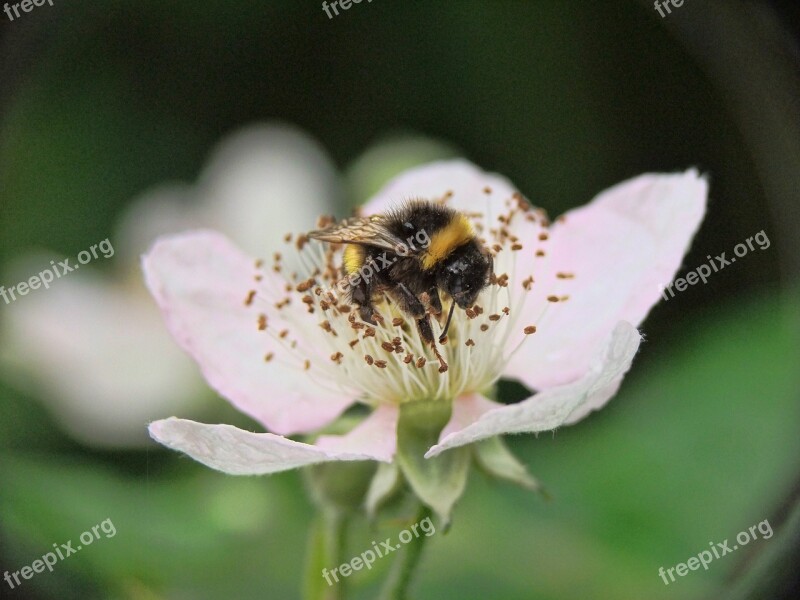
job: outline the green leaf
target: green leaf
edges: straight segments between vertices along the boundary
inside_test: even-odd
[[[444,527],[448,526],[452,507],[465,490],[471,455],[470,447],[455,448],[431,459],[424,459],[425,452],[436,443],[442,430],[449,420],[452,409],[452,404],[438,401],[417,401],[401,405],[397,431],[398,437],[397,462],[414,492],[424,503],[432,508],[442,520]]]

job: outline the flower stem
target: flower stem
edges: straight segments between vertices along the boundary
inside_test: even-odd
[[[418,536],[413,539],[400,550],[400,554],[395,561],[381,593],[380,600],[408,600],[408,590],[421,557],[423,548],[428,536]],[[432,516],[432,511],[428,507],[423,505],[418,514],[416,521],[418,523]]]
[[[339,578],[338,582],[332,577],[329,570],[343,563],[346,545],[346,533],[350,518],[342,511],[331,509],[322,509],[311,529],[305,577],[304,597],[308,600],[345,600],[346,596],[345,578]],[[323,569],[328,569],[328,579],[325,578]]]

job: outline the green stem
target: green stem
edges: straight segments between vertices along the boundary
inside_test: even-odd
[[[309,544],[305,580],[304,597],[308,600],[346,600],[346,586],[344,577],[337,582],[329,575],[330,586],[325,579],[323,569],[332,570],[344,562],[346,546],[346,534],[349,523],[349,517],[341,511],[330,509],[323,509],[312,526]]]
[[[408,600],[408,590],[421,557],[423,548],[428,536],[417,536],[401,548],[400,554],[395,560],[391,571],[380,596],[381,600]],[[428,507],[423,505],[420,510],[416,522],[418,523],[432,516],[432,511]]]

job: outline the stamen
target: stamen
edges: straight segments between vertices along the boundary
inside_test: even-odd
[[[308,370],[307,376],[324,386],[338,388],[370,403],[391,401],[396,403],[423,398],[445,399],[490,385],[499,377],[508,352],[503,350],[512,336],[520,338],[518,348],[526,337],[536,331],[536,325],[517,322],[531,313],[523,310],[525,301],[542,303],[542,315],[532,321],[538,324],[553,300],[541,302],[549,296],[533,293],[534,273],[519,274],[516,270],[517,257],[544,256],[544,251],[530,248],[530,244],[545,241],[541,227],[528,223],[546,219],[542,212],[533,209],[520,193],[511,195],[499,203],[486,192],[487,210],[505,205],[502,215],[477,213],[466,215],[476,221],[475,230],[489,240],[497,268],[491,275],[491,284],[481,293],[481,305],[476,304],[462,311],[454,311],[452,300],[450,313],[434,315],[431,323],[440,343],[428,344],[422,340],[413,320],[388,298],[375,298],[380,312],[374,312],[374,323],[365,321],[348,296],[340,296],[344,245],[311,241],[304,235],[285,235],[284,242],[295,246],[300,253],[297,273],[288,274],[288,264],[278,252],[273,258],[285,281],[276,285],[256,287],[246,305],[262,303],[266,311],[256,314],[259,330],[265,330],[287,355],[278,355],[281,365]],[[556,303],[569,298],[558,285],[549,290]],[[552,282],[571,279],[573,275],[566,270],[554,274]],[[300,307],[306,307],[309,313],[322,310],[325,318],[308,318]],[[487,333],[491,328],[493,333],[480,344],[475,344],[481,332]],[[424,368],[435,355],[437,370]],[[270,362],[276,357],[270,352],[263,359]],[[362,360],[380,370],[366,369]],[[319,326],[328,335],[318,334],[315,325]],[[310,343],[297,344],[305,335]],[[498,223],[497,229],[488,228],[488,223]],[[427,312],[433,308],[423,299]],[[321,224],[334,222],[329,218],[324,218]],[[342,331],[355,333],[339,336]],[[442,200],[452,196],[451,190]]]

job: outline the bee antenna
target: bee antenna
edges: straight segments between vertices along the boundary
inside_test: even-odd
[[[443,331],[439,338],[439,343],[443,343],[443,340],[446,338],[454,311],[455,305],[455,301],[452,301],[451,306],[445,326]]]

